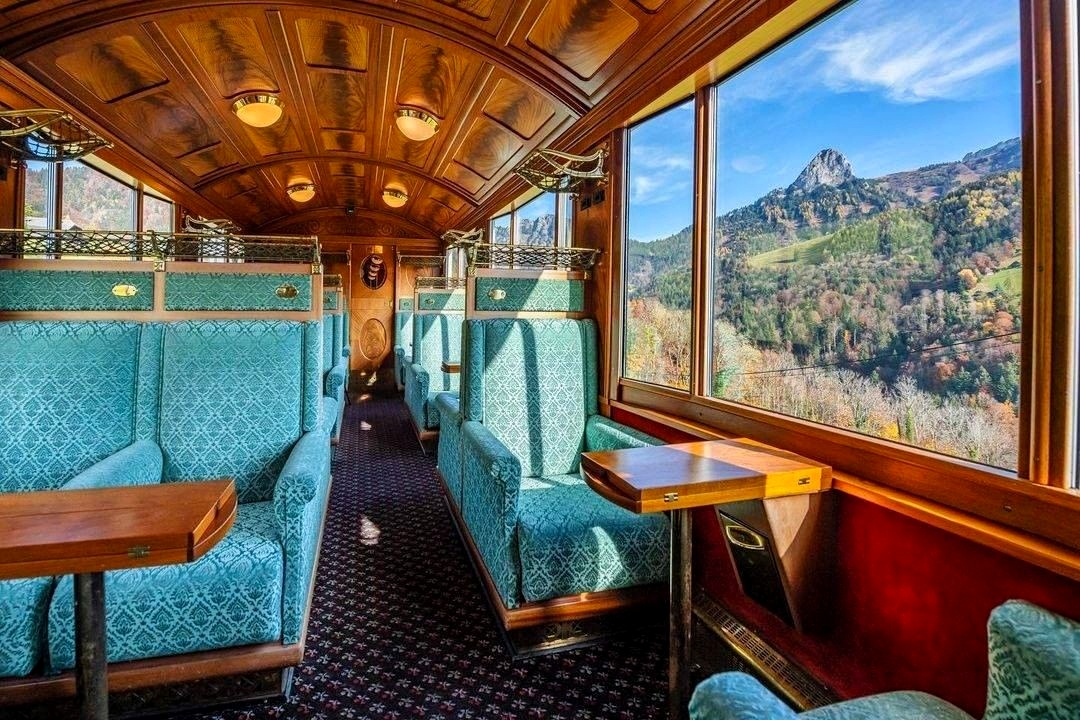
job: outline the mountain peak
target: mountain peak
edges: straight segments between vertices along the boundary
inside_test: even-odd
[[[854,178],[854,174],[850,163],[840,151],[832,148],[820,150],[788,188],[788,192],[797,190],[807,193],[822,185],[831,186],[837,186]]]

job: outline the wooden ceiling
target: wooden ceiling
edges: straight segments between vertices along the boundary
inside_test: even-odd
[[[634,74],[691,24],[704,21],[709,6],[752,6],[761,2],[712,3],[702,0],[421,0],[244,2],[165,0],[39,0],[0,4],[0,56],[173,180],[187,198],[197,193],[200,207],[211,206],[251,230],[426,237],[456,226],[491,202],[515,165],[534,147],[551,145],[606,98],[642,80]],[[283,121],[261,131],[241,123],[229,109],[237,97],[256,92],[276,93],[286,105]],[[394,127],[393,112],[403,106],[423,109],[438,118],[441,130],[427,142],[410,142]],[[300,205],[287,198],[285,187],[297,181],[315,181],[319,190],[314,200]],[[388,185],[404,189],[411,199],[400,210],[384,206],[380,194]]]

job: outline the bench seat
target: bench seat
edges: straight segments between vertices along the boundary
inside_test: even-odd
[[[53,577],[41,577],[0,581],[0,677],[29,675],[35,668],[40,658],[48,598],[53,586]]]

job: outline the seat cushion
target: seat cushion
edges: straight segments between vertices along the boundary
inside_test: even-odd
[[[323,395],[319,421],[319,430],[329,436],[332,433],[339,414],[339,410],[340,402],[335,398]]]
[[[32,672],[40,659],[44,623],[48,604],[48,595],[53,585],[53,577],[43,577],[0,581],[0,677],[25,676]]]
[[[835,704],[800,714],[799,718],[810,720],[973,720],[970,715],[951,704],[927,693],[908,691],[899,691],[870,696]]]
[[[459,399],[454,393],[439,393],[435,399],[434,404],[439,414],[440,433],[437,454],[437,466],[451,497],[460,510],[462,506],[461,429],[462,420]]]
[[[240,504],[235,523],[223,540],[198,561],[188,564],[106,572],[107,660],[114,662],[281,640],[283,558],[272,502]],[[50,664],[55,671],[70,668],[75,663],[73,586],[71,575],[59,581],[49,608],[48,633]]]
[[[521,571],[522,595],[527,602],[586,592],[607,590],[665,581],[668,570],[668,521],[662,514],[636,515],[605,500],[587,487],[578,475],[561,475],[522,480],[518,517],[518,540]]]
[[[439,427],[440,423],[440,416],[436,401],[440,395],[448,395],[456,399],[458,395],[457,391],[450,392],[439,390],[429,392],[425,408],[425,427],[429,429],[434,429]]]

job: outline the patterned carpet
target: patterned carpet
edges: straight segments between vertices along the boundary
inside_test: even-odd
[[[662,634],[650,628],[639,637],[511,663],[442,500],[432,458],[423,456],[410,428],[404,404],[397,398],[372,398],[346,407],[346,422],[334,464],[334,480],[309,629],[305,663],[297,670],[291,699],[285,703],[263,703],[202,715],[184,715],[185,720],[256,720],[264,718],[490,719],[497,720],[645,719],[662,717],[666,694],[666,646]]]

